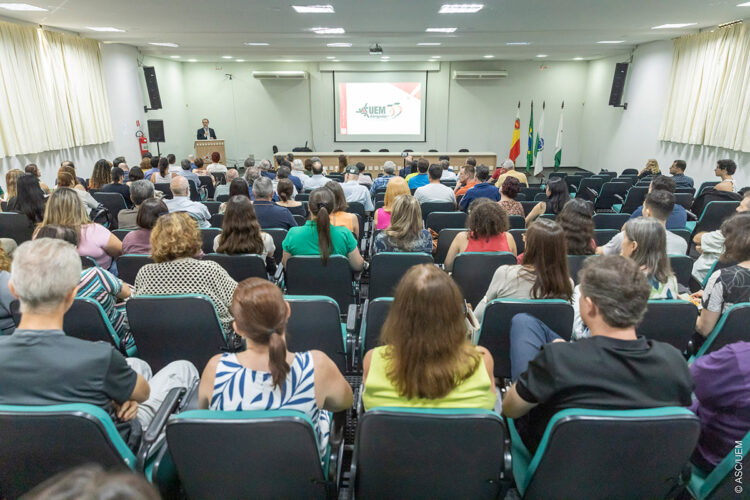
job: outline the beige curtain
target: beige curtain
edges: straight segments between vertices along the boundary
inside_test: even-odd
[[[660,140],[692,144],[715,146],[740,151],[750,152],[750,74],[750,31],[745,23],[740,23],[731,26],[680,38],[675,41],[670,90],[660,129]]]
[[[0,157],[33,153],[108,142],[113,139],[98,42],[80,37],[42,30],[35,27],[0,22]]]

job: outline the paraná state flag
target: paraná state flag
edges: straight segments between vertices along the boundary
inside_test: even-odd
[[[516,159],[520,154],[520,102],[519,100],[517,111],[517,115],[515,120],[514,127],[512,135],[511,146],[509,154],[509,158],[515,163]]]

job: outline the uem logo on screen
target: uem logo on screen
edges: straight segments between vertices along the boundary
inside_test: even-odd
[[[399,102],[394,103],[381,106],[377,105],[370,105],[366,103],[362,107],[357,109],[356,113],[363,115],[365,118],[384,119],[393,119],[399,116],[403,110]]]

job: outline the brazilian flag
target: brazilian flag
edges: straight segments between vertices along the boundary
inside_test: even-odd
[[[531,113],[529,121],[528,139],[527,146],[527,156],[526,171],[527,173],[531,172],[531,168],[534,162],[534,141],[533,118],[533,100],[531,103]]]

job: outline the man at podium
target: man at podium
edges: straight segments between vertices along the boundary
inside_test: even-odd
[[[207,140],[216,139],[216,135],[214,129],[209,127],[209,120],[205,118],[202,121],[203,127],[197,130],[197,140]]]

